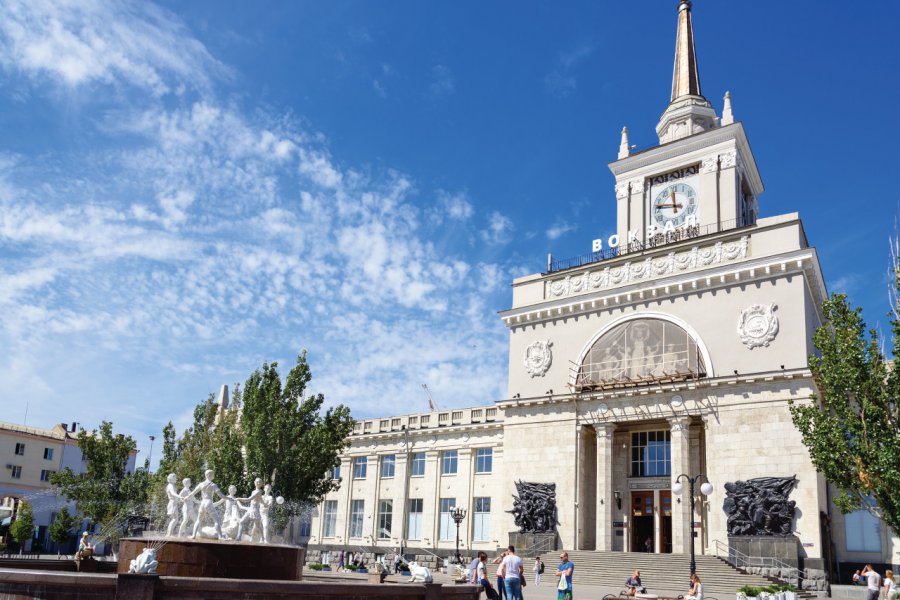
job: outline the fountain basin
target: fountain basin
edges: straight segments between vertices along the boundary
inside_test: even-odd
[[[156,547],[158,564],[157,571],[159,575],[170,576],[300,581],[306,551],[300,547],[278,544],[265,544],[219,540],[154,537],[124,538],[120,541],[117,573],[127,573],[131,560],[137,557],[147,547]]]

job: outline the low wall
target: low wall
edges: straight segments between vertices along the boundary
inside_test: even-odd
[[[12,600],[175,600],[203,598],[207,600],[231,600],[242,597],[260,597],[288,600],[377,600],[381,599],[416,600],[478,600],[481,588],[473,585],[404,584],[333,583],[158,576],[120,574],[116,575],[62,573],[58,572],[0,569],[0,599]]]

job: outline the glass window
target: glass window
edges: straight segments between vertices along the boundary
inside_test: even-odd
[[[881,552],[881,537],[879,520],[866,510],[858,510],[844,515],[845,532],[847,551],[852,552]]]
[[[16,443],[15,448],[15,454],[18,455],[24,455],[25,445],[24,443]]]
[[[453,538],[455,523],[450,514],[450,510],[456,506],[455,498],[440,498],[440,504],[439,527],[439,539],[443,541],[455,539]]]
[[[323,537],[335,537],[337,513],[337,500],[326,500],[324,508],[324,526]]]
[[[44,459],[48,460],[52,460],[54,452],[53,448],[45,448],[44,453]]]
[[[381,478],[393,478],[395,473],[395,455],[387,455],[382,457],[381,470]]]
[[[353,479],[366,479],[367,464],[368,460],[367,457],[356,457],[353,461]]]
[[[11,474],[12,478],[17,479],[21,478],[22,468],[21,466],[14,466],[13,465]]]
[[[425,472],[425,453],[423,452],[413,453],[411,460],[410,471],[410,476],[424,476]]]
[[[391,537],[392,523],[392,516],[393,504],[392,500],[383,500],[379,502],[378,529],[377,534],[379,539],[388,539]]]
[[[458,454],[457,450],[449,450],[442,453],[442,464],[441,471],[442,475],[457,474]]]
[[[330,478],[333,480],[339,480],[341,476],[341,463],[340,459],[337,459],[330,473]]]
[[[42,470],[41,473],[40,480],[46,482],[48,482],[51,474],[55,473],[55,471],[49,470]]]
[[[491,520],[490,516],[491,506],[491,497],[476,497],[472,499],[474,503],[473,524],[473,540],[478,541],[490,541],[490,534]]]
[[[670,431],[632,432],[631,441],[631,477],[667,476],[671,475],[671,444]]]
[[[299,527],[299,536],[308,538],[311,536],[312,516],[310,512],[306,510],[301,516]]]
[[[577,375],[576,391],[580,391],[632,385],[647,385],[654,382],[679,381],[706,377],[706,369],[696,341],[683,329],[673,323],[659,319],[634,319],[614,327],[595,342],[584,358]]]
[[[476,450],[476,473],[492,473],[492,448],[480,448]]]
[[[423,499],[410,499],[409,502],[408,525],[408,539],[415,540],[422,540],[422,525],[423,507],[424,503]]]
[[[349,536],[352,538],[360,538],[363,534],[364,512],[364,500],[360,499],[351,501],[350,530]]]

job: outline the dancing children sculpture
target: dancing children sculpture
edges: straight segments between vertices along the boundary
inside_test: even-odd
[[[183,487],[179,494],[181,501],[181,523],[178,530],[178,537],[185,537],[186,532],[191,523],[198,521],[197,516],[197,500],[192,496],[191,485],[192,483],[190,478],[182,479]]]
[[[219,487],[212,481],[214,473],[212,469],[205,470],[205,480],[197,485],[195,489],[191,492],[191,497],[200,494],[201,499],[193,531],[192,538],[196,538],[201,526],[201,523],[204,516],[208,516],[212,518],[215,524],[215,532],[219,539],[224,539],[221,527],[221,518],[213,502],[214,494],[222,498],[226,497]]]
[[[174,473],[170,473],[167,477],[166,493],[168,500],[166,511],[169,520],[167,530],[167,536],[171,537],[174,533],[179,522],[179,514],[182,502],[182,498],[178,493],[176,486],[177,478]]]

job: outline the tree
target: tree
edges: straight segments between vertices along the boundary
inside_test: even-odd
[[[64,506],[51,524],[48,531],[51,540],[57,544],[58,556],[64,545],[69,543],[74,529],[80,521],[68,512],[68,508]]]
[[[35,527],[33,513],[31,504],[21,499],[17,510],[15,520],[10,527],[9,532],[12,537],[19,545],[19,550],[21,554],[27,541],[33,539]]]
[[[78,432],[78,445],[86,460],[86,473],[78,476],[69,468],[51,476],[51,483],[59,487],[65,497],[76,502],[77,509],[95,523],[100,524],[101,530],[110,533],[122,529],[127,514],[145,514],[151,477],[147,469],[139,468],[132,472],[126,471],[131,454],[136,451],[136,443],[132,437],[113,433],[112,422],[103,421],[98,429],[89,433],[83,430]]]
[[[326,493],[339,486],[339,482],[327,477],[352,430],[353,422],[348,408],[340,405],[323,411],[324,398],[322,394],[306,396],[306,388],[312,377],[304,351],[282,385],[276,363],[266,364],[249,376],[243,387],[235,385],[229,409],[222,411],[211,396],[195,408],[193,425],[177,440],[171,422],[163,431],[163,456],[154,489],[161,495],[165,485],[164,478],[169,472],[199,480],[205,467],[216,471],[216,480],[222,485],[236,484],[245,494],[252,490],[254,478],[260,477],[291,503],[275,509],[276,520],[285,518],[301,505],[319,502]]]
[[[288,374],[283,387],[277,371],[277,363],[265,364],[248,378],[244,386],[241,422],[246,444],[246,470],[248,481],[258,477],[273,484],[278,493],[297,504],[318,503],[326,493],[339,487],[340,482],[325,476],[334,465],[338,455],[348,444],[346,439],[352,430],[353,422],[348,407],[340,405],[328,409],[322,414],[324,395],[320,394],[305,396],[306,388],[312,377],[305,351],[298,356],[296,364]]]
[[[800,432],[814,465],[839,491],[834,503],[844,513],[863,508],[882,519],[896,535],[900,536],[900,406],[900,370],[892,368],[879,347],[880,342],[876,330],[867,332],[860,308],[852,308],[843,294],[835,294],[823,304],[824,324],[815,332],[813,341],[820,354],[810,356],[810,366],[820,393],[813,395],[813,403],[800,405],[792,402],[790,408],[794,424]],[[893,356],[900,356],[900,321],[895,317],[891,324],[893,336]]]

